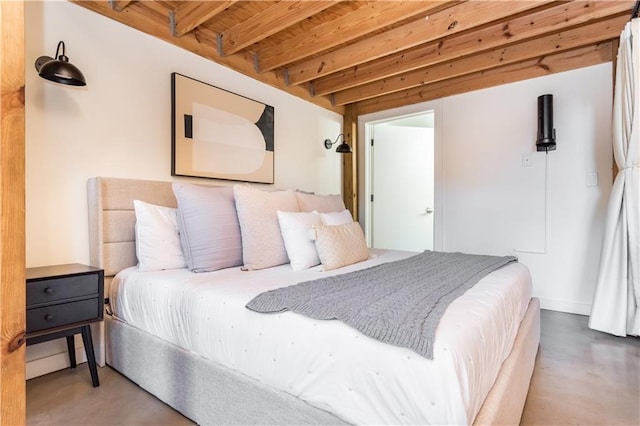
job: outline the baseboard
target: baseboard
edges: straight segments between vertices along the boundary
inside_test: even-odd
[[[32,360],[26,363],[26,380],[47,374],[70,367],[70,363],[67,351],[54,354],[41,358]],[[87,361],[83,345],[75,348],[77,365]]]
[[[540,298],[541,309],[563,312],[582,315],[590,315],[591,309],[591,303],[583,303],[563,300]]]

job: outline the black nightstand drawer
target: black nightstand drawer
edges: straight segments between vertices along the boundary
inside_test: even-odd
[[[102,319],[102,308],[99,297],[85,300],[43,307],[41,308],[28,309],[26,315],[27,333],[32,333],[38,331],[75,323],[83,322]]]
[[[99,291],[100,277],[96,274],[90,274],[88,275],[82,275],[59,278],[52,278],[39,281],[32,281],[27,287],[27,307],[44,303],[54,302],[60,300],[75,298],[84,296],[97,295]]]

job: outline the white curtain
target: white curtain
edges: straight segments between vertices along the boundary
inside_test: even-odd
[[[608,207],[599,271],[589,324],[590,328],[621,336],[631,335],[640,336],[640,18],[636,18],[627,24],[621,35],[617,60],[615,89],[613,111],[613,144],[614,156],[619,172],[614,182]]]

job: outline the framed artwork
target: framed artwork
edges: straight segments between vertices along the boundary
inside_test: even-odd
[[[263,183],[274,183],[274,111],[273,107],[176,73],[171,73],[172,102],[172,175],[232,180]]]

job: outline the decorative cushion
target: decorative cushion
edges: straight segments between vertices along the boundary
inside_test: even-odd
[[[147,203],[137,200],[133,201],[136,217],[135,231],[136,249],[136,255],[138,259],[138,268],[142,271],[154,271],[168,269],[180,269],[186,267],[178,235],[176,209]]]
[[[345,209],[345,210],[339,212],[327,213],[320,213],[320,217],[323,225],[339,225],[351,223],[353,222],[353,218],[351,212]]]
[[[323,213],[345,211],[345,206],[341,196],[339,195],[324,195],[310,194],[302,192],[295,192],[299,207],[299,211],[304,212],[318,211]]]
[[[347,224],[331,226],[329,225],[322,225],[314,227],[315,235],[315,243],[319,258],[325,270],[330,270],[353,264],[368,259],[369,253],[363,232],[358,222],[353,222]]]
[[[257,189],[248,186],[234,185],[236,207],[241,230],[243,253],[244,268],[248,270],[261,269],[288,263],[289,261],[277,217],[277,210],[293,212],[299,211],[297,200],[292,190],[270,192]]]
[[[320,263],[314,242],[313,226],[317,226],[322,224],[318,213],[314,212],[289,212],[277,211],[277,215],[286,250],[292,269],[297,270],[307,269]]]
[[[236,212],[233,189],[229,187],[208,187],[183,183],[174,183],[172,187],[178,204],[178,225],[180,240],[188,268],[194,272],[208,272],[230,267],[242,265],[242,243],[239,224]]]

